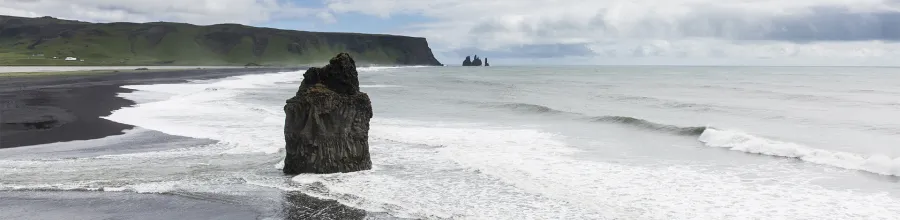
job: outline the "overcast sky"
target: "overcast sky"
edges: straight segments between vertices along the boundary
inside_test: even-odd
[[[900,58],[900,0],[558,0],[487,0],[473,1],[451,0],[0,0],[0,14],[20,16],[48,16],[98,22],[121,21],[173,21],[199,24],[232,23],[301,30],[402,34],[427,38],[437,57],[444,63],[457,66],[465,55],[477,53],[481,57],[488,57],[495,63],[522,64],[733,64],[815,65],[824,64],[855,65],[896,65],[893,60]]]

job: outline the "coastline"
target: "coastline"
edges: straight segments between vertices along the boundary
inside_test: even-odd
[[[239,75],[269,73],[284,71],[294,71],[304,69],[298,66],[297,68],[234,68],[212,69],[179,69],[118,72],[112,71],[67,73],[57,72],[32,76],[4,76],[0,82],[0,99],[2,103],[0,116],[0,149],[78,140],[87,140],[122,134],[124,130],[134,127],[100,118],[109,115],[111,111],[136,104],[134,102],[117,96],[120,93],[130,91],[120,87],[126,85],[172,83],[178,83],[193,80],[213,79]]]
[[[49,74],[37,76],[5,77],[0,83],[0,100],[4,101],[0,120],[0,151],[4,152],[0,160],[28,160],[61,159],[76,156],[94,156],[108,154],[118,154],[183,146],[194,146],[215,141],[174,136],[100,118],[110,114],[113,110],[133,105],[133,101],[116,96],[122,92],[128,92],[122,85],[173,83],[182,83],[188,80],[218,79],[231,76],[300,70],[304,68],[236,68],[228,69],[157,70],[134,72],[105,72],[98,74]],[[0,204],[0,219],[14,218],[55,219],[59,218],[80,219],[167,219],[178,218],[205,219],[252,219],[267,218],[290,219],[360,219],[382,215],[350,207],[333,200],[324,200],[293,191],[288,191],[272,188],[259,188],[259,193],[266,196],[262,198],[234,198],[223,195],[211,195],[201,196],[177,193],[147,193],[71,190],[0,190],[0,197],[6,198]],[[36,129],[14,124],[28,118],[40,118],[44,116],[57,120],[58,124],[46,129]],[[242,201],[255,199],[270,200],[273,204]],[[110,138],[127,139],[134,142],[109,141]]]

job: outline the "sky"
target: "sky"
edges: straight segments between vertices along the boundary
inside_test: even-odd
[[[0,0],[0,14],[31,17],[46,16],[95,22],[128,21],[136,22],[159,21],[185,22],[196,24],[234,23],[294,30],[380,33],[426,37],[438,60],[449,65],[459,65],[466,55],[477,55],[490,58],[492,64],[525,65],[562,64],[581,65],[612,64],[644,65],[893,65],[900,56],[900,0],[493,0],[471,1],[449,0]]]

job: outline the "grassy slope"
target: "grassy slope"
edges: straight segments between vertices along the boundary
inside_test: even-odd
[[[73,21],[41,18],[26,18],[4,17],[6,22],[0,19],[0,65],[244,65],[248,63],[288,66],[324,63],[339,52],[349,52],[359,63],[425,65],[438,65],[424,39],[399,36],[373,35],[348,33],[326,33],[291,31],[235,25],[223,25],[201,26],[177,23],[147,23],[143,24],[125,23],[94,24],[72,22],[80,26],[72,28],[61,28],[75,34],[65,37],[38,22],[48,22],[52,25]],[[40,33],[22,33],[9,37],[9,27],[36,26],[44,28]],[[254,54],[254,36],[266,38],[268,43],[255,45],[265,49],[262,54]],[[162,39],[154,44],[154,28],[162,30],[161,26],[175,30],[162,34]],[[225,37],[239,35],[240,38],[218,41],[210,37]],[[300,52],[288,50],[288,44],[300,45]],[[24,20],[25,24],[10,24],[10,18]],[[63,61],[68,56],[76,57],[85,61]],[[39,44],[29,49],[38,39],[42,39]],[[44,57],[35,57],[31,54],[44,54]]]

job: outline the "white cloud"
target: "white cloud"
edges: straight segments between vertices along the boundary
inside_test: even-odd
[[[0,13],[17,16],[52,16],[60,18],[97,22],[127,21],[134,22],[167,21],[184,22],[198,24],[232,23],[249,24],[256,24],[281,18],[315,16],[322,17],[316,14],[321,10],[298,7],[282,0],[0,0]]]
[[[326,0],[329,8],[336,13],[353,12],[385,17],[400,14],[410,14],[428,17],[429,21],[414,25],[404,33],[428,38],[433,48],[449,57],[469,51],[487,50],[508,51],[501,54],[510,55],[509,48],[530,48],[524,45],[566,44],[570,47],[588,47],[596,57],[704,57],[761,58],[790,57],[794,58],[813,57],[873,57],[896,56],[900,34],[900,1],[894,0],[624,0],[501,0],[479,1],[439,0]]]
[[[331,13],[327,11],[322,11],[318,13],[317,12],[316,17],[317,17],[326,23],[333,23],[337,22],[337,20],[332,13]]]

